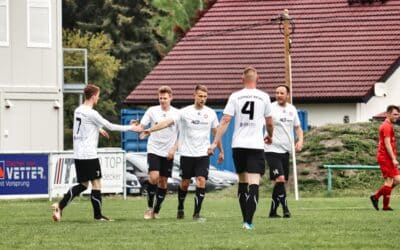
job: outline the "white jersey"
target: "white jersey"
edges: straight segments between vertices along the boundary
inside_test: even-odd
[[[179,116],[174,119],[175,124],[178,124],[179,128],[179,141],[178,148],[180,155],[185,156],[193,157],[208,156],[207,151],[210,144],[210,133],[212,128],[217,128],[219,124],[217,116],[214,110],[206,106],[199,110],[193,105],[191,105],[186,107],[179,110]]]
[[[151,133],[147,145],[147,152],[163,157],[167,156],[169,151],[174,145],[177,139],[177,131],[178,133],[177,125],[172,125],[164,129]],[[168,118],[173,118],[179,116],[179,110],[171,106],[168,111],[163,111],[160,105],[148,108],[140,122],[141,125],[146,126],[150,125],[151,127]]]
[[[97,151],[98,142],[99,134],[99,129],[103,127],[103,126],[110,130],[124,131],[128,131],[131,127],[129,125],[125,126],[117,125],[111,123],[105,119],[96,111],[90,107],[86,105],[82,105],[75,109],[74,113],[73,130],[73,137],[74,159],[93,159],[98,158]]]
[[[286,106],[282,107],[275,101],[272,105],[272,115],[273,119],[274,131],[271,145],[265,145],[265,152],[269,152],[282,153],[291,152],[291,142],[293,139],[294,133],[293,128],[296,126],[300,126],[300,121],[298,116],[297,109],[292,104],[286,103]]]
[[[235,118],[235,125],[232,143],[232,148],[262,149],[264,149],[264,143],[263,128],[265,124],[265,117],[270,117],[271,107],[270,96],[266,93],[257,89],[247,89],[245,88],[241,90],[233,93],[230,96],[223,112],[225,115],[234,116]]]

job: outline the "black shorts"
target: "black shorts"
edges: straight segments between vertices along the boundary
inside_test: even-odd
[[[149,172],[154,171],[159,171],[160,175],[160,176],[167,177],[171,177],[172,174],[173,160],[169,160],[165,157],[163,157],[150,153],[148,153],[147,156],[147,160],[149,168]]]
[[[194,157],[182,156],[181,155],[180,161],[181,175],[182,179],[189,179],[192,177],[204,176],[207,180],[208,176],[209,168],[210,163],[209,156]]]
[[[240,174],[245,172],[250,173],[257,173],[261,175],[265,174],[265,167],[264,150],[262,149],[255,149],[237,148],[233,148],[232,151],[233,158],[235,166],[236,172]]]
[[[94,159],[75,159],[75,166],[77,178],[77,182],[80,183],[97,179],[100,179],[102,176],[101,170],[100,163],[98,158]]]
[[[289,174],[289,153],[283,153],[265,152],[265,157],[267,161],[269,168],[270,176],[270,180],[274,180],[279,176],[284,176],[286,181],[288,180]]]

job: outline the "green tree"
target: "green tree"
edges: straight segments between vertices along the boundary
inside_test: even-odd
[[[180,38],[184,36],[185,33],[191,29],[191,28],[217,0],[152,0],[152,5],[158,10],[158,14],[152,16],[151,23],[159,35],[165,39],[168,45],[167,50],[171,49]]]
[[[88,48],[88,76],[90,80],[101,88],[101,98],[98,104],[95,108],[107,119],[113,122],[118,122],[118,114],[116,111],[116,104],[112,97],[115,88],[113,82],[116,77],[121,65],[120,61],[110,54],[111,47],[113,46],[113,41],[103,32],[94,34],[89,32],[82,32],[78,30],[63,30],[63,48]],[[64,148],[68,149],[72,147],[72,135],[73,115],[74,109],[79,105],[78,94],[64,94],[64,126],[65,130],[64,137]],[[82,58],[75,54],[65,54],[64,61],[64,65],[82,65]],[[119,133],[110,133],[110,141],[104,140],[100,140],[100,146],[109,146],[119,144]],[[83,72],[65,71],[65,82],[74,82]]]
[[[89,33],[107,35],[113,42],[107,50],[108,54],[119,60],[120,65],[116,76],[111,78],[112,86],[104,88],[101,84],[104,82],[98,80],[96,70],[103,70],[109,66],[105,65],[100,66],[102,58],[98,58],[94,61],[89,62],[91,68],[89,72],[89,80],[98,83],[106,93],[106,99],[102,92],[102,100],[110,100],[104,103],[105,109],[101,106],[98,107],[99,111],[112,121],[117,121],[116,117],[118,112],[123,106],[123,102],[126,97],[144,78],[176,42],[176,38],[171,39],[173,32],[178,33],[177,37],[187,31],[205,12],[216,0],[174,0],[160,1],[159,8],[149,0],[63,0],[63,29],[77,29],[83,34]],[[68,99],[73,97],[66,96],[65,103],[69,105],[76,104],[78,100]],[[118,146],[118,140],[112,140],[109,146]],[[179,22],[174,26],[174,15],[178,17]],[[170,23],[170,27],[159,26],[165,22]],[[71,127],[71,121],[67,121],[66,128]],[[65,134],[65,138],[69,139],[71,135]],[[71,44],[70,47],[76,47],[79,45]],[[167,7],[168,3],[176,7]],[[79,44],[82,49],[86,44]],[[157,19],[160,15],[165,19]]]
[[[111,98],[116,101],[118,110],[122,107],[122,102],[133,89],[147,74],[161,58],[161,49],[165,46],[161,43],[162,39],[156,35],[149,21],[154,13],[152,5],[146,0],[89,0],[85,1],[81,0],[65,0],[63,3],[63,16],[68,19],[63,22],[64,28],[76,28],[82,31],[88,31],[93,33],[102,32],[110,36],[114,43],[110,49],[110,53],[121,61],[121,67],[114,82],[114,90]]]

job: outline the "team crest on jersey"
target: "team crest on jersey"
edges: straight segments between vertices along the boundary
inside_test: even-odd
[[[205,114],[202,116],[206,119],[209,117],[207,116],[209,115]]]

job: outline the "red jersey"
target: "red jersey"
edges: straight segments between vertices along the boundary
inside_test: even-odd
[[[392,161],[392,159],[388,153],[385,146],[384,141],[385,136],[390,138],[390,142],[394,155],[396,156],[397,154],[394,128],[392,124],[386,120],[380,125],[379,130],[379,142],[378,146],[377,159],[388,160]]]

